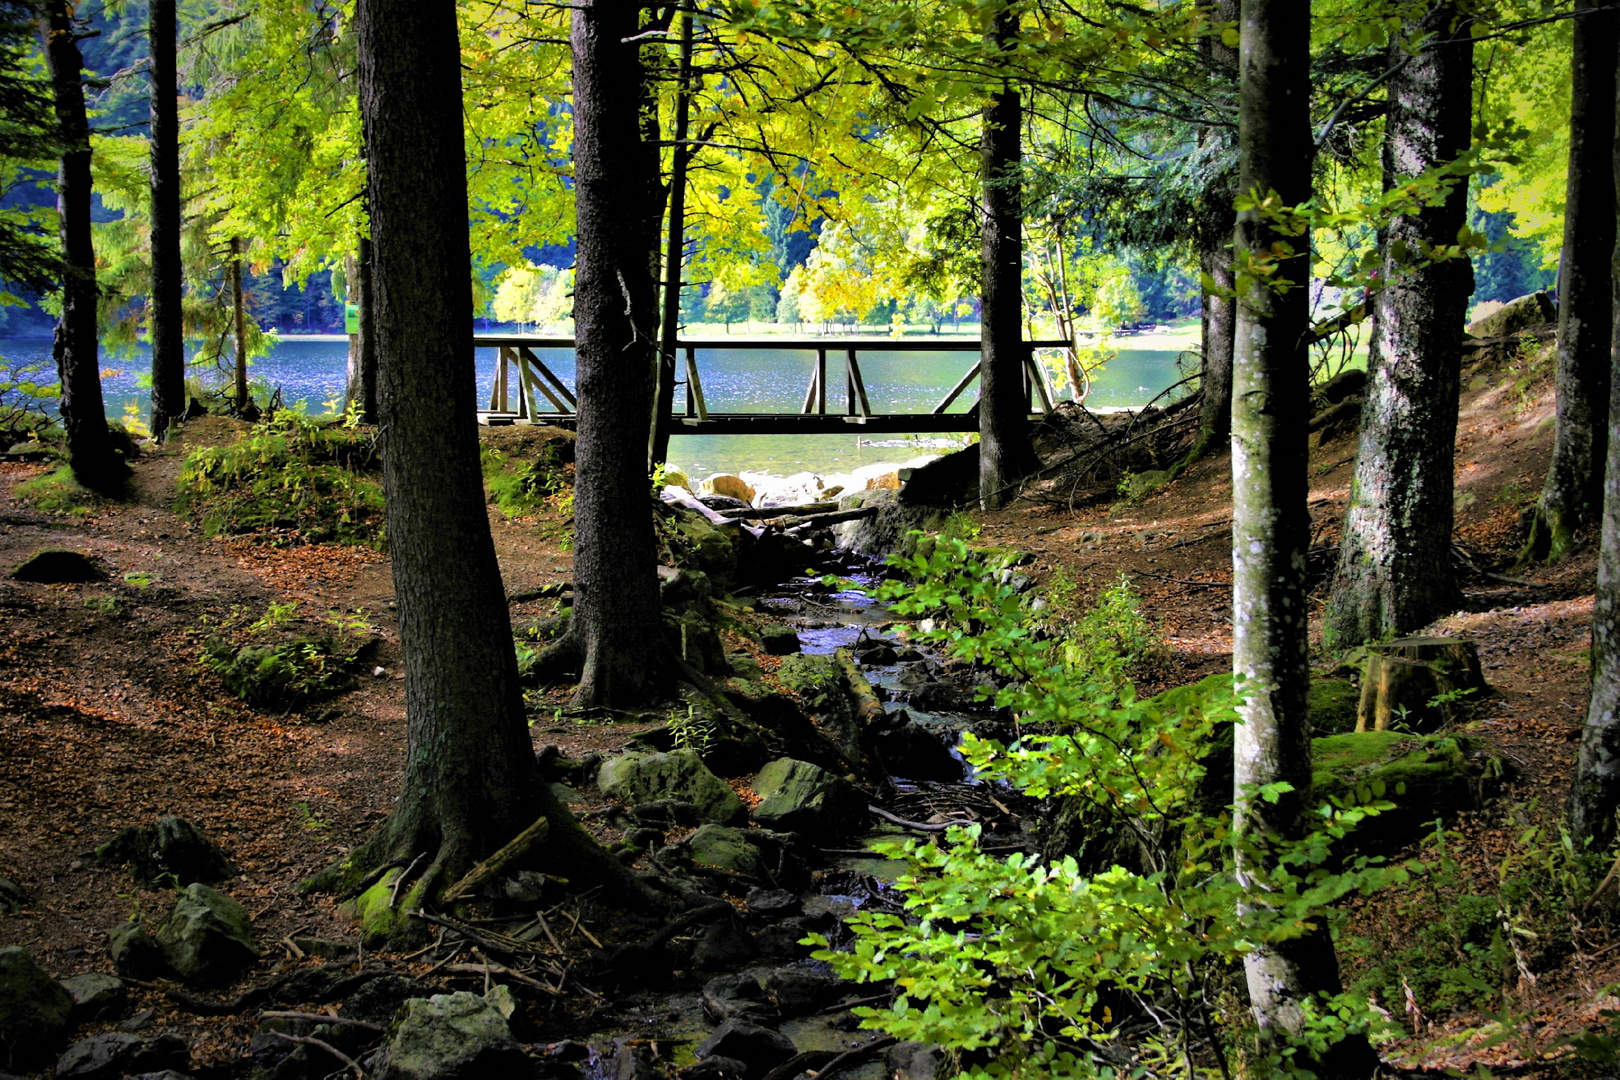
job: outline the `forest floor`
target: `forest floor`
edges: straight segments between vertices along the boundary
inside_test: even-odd
[[[298,893],[295,884],[342,856],[390,811],[402,777],[404,734],[403,686],[388,560],[366,549],[322,545],[282,548],[207,538],[171,508],[182,455],[191,447],[221,443],[240,429],[208,418],[136,461],[132,500],[73,514],[43,512],[11,490],[44,466],[0,464],[0,566],[13,567],[43,547],[71,548],[91,556],[109,574],[106,582],[40,586],[0,577],[0,873],[19,882],[33,899],[20,913],[0,916],[0,946],[23,945],[56,977],[107,969],[106,932],[131,918],[161,913],[173,894],[135,886],[127,871],[99,865],[92,850],[126,826],[176,813],[217,839],[241,871],[226,887],[251,913],[265,955],[243,986],[292,956],[283,942],[295,934],[352,937],[331,898]],[[1521,512],[1537,495],[1551,444],[1551,363],[1516,357],[1480,363],[1465,373],[1457,471],[1457,539],[1480,572],[1464,577],[1464,608],[1437,628],[1475,636],[1493,695],[1476,706],[1465,724],[1512,761],[1513,775],[1501,796],[1457,824],[1448,850],[1458,867],[1427,893],[1353,904],[1347,926],[1379,949],[1404,949],[1460,895],[1498,896],[1505,877],[1557,861],[1558,822],[1571,779],[1584,702],[1595,557],[1589,549],[1557,566],[1513,570]],[[1220,454],[1198,463],[1171,486],[1132,505],[1021,505],[982,518],[984,540],[1032,551],[1043,582],[1062,571],[1086,598],[1128,574],[1171,648],[1154,681],[1175,686],[1230,666],[1230,462]],[[1562,955],[1532,961],[1485,1006],[1382,1001],[1412,1036],[1384,1049],[1389,1060],[1409,1068],[1524,1067],[1563,1034],[1598,1023],[1598,1009],[1620,1007],[1606,988],[1620,980],[1620,942],[1595,925],[1575,928]],[[336,612],[359,617],[380,639],[357,688],[298,714],[250,709],[198,666],[200,639],[208,624],[291,600],[310,618]],[[571,558],[554,523],[507,519],[492,506],[489,517],[509,593],[571,578]],[[1311,453],[1312,596],[1321,604],[1351,479],[1355,444],[1350,435]],[[145,991],[133,1029],[184,1035],[199,1065],[226,1065],[242,1053],[254,1025],[249,1017],[198,1018]],[[620,747],[635,726],[567,722],[546,707],[532,726],[536,747],[555,742],[568,756]],[[545,614],[549,600],[514,607],[514,619]]]

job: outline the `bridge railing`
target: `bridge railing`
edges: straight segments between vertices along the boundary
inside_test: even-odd
[[[684,360],[684,406],[677,414],[684,426],[708,430],[795,431],[828,430],[829,421],[889,430],[975,430],[973,413],[950,415],[947,411],[979,375],[980,363],[977,359],[929,413],[875,412],[866,389],[860,358],[862,353],[928,352],[981,353],[979,339],[955,338],[821,337],[809,338],[728,336],[723,338],[681,340],[678,345]],[[574,338],[515,335],[474,335],[475,347],[497,349],[497,361],[487,409],[479,411],[481,423],[571,423],[577,411],[577,399],[566,383],[540,359],[537,349],[574,349]],[[799,413],[741,413],[711,412],[705,399],[697,355],[700,350],[742,350],[813,353],[815,358]],[[1024,365],[1025,390],[1033,412],[1045,414],[1053,408],[1053,394],[1045,373],[1032,354],[1035,349],[1064,349],[1071,346],[1064,340],[1028,341],[1031,352]],[[843,383],[842,412],[829,413],[827,401],[837,382]],[[843,372],[829,371],[829,357],[841,355]]]

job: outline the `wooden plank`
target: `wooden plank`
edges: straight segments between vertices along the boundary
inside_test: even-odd
[[[559,407],[559,411],[577,411],[577,401],[564,382],[530,349],[524,347],[521,351],[526,361],[552,386],[567,404],[567,408]]]
[[[816,401],[816,415],[825,415],[826,411],[826,348],[817,349],[817,357],[815,373]]]
[[[847,354],[848,374],[851,387],[854,397],[852,404],[851,413],[858,408],[860,416],[870,417],[872,412],[864,384],[864,380],[859,365],[856,350],[850,349]]]
[[[511,412],[509,396],[508,375],[511,353],[509,349],[504,348],[500,351],[492,397],[492,411]]]
[[[1046,379],[1045,373],[1031,351],[1026,357],[1027,377],[1037,400],[1033,403],[1042,414],[1049,414],[1053,408],[1051,391]]]
[[[950,405],[956,400],[979,375],[982,361],[975,363],[963,377],[938,405],[932,410],[932,414],[945,414]]]
[[[497,355],[495,371],[492,379],[488,411],[493,412],[498,411],[499,407],[498,395],[499,373],[505,348],[497,349]]]
[[[697,417],[700,422],[709,419],[695,356],[696,351],[695,347],[688,345],[685,350],[685,357],[689,396],[689,401],[695,403]]]
[[[884,336],[811,336],[807,337],[727,335],[722,337],[683,339],[676,344],[701,349],[757,349],[802,351],[854,348],[864,352],[979,352],[981,347],[979,338],[964,335],[932,337],[922,336],[895,338]],[[475,347],[484,348],[527,346],[532,349],[573,349],[576,343],[572,337],[547,337],[538,335],[474,334]],[[1042,339],[1028,342],[1033,348],[1066,348],[1071,343],[1061,339]]]
[[[549,400],[558,414],[564,414],[571,411],[553,390],[545,384],[534,371],[528,370],[526,364],[523,373],[527,385],[532,389],[537,390]]]
[[[536,411],[531,383],[535,381],[533,373],[528,369],[520,349],[515,359],[514,368],[518,385],[520,414],[525,421],[531,424],[535,422]]]
[[[818,384],[816,367],[812,365],[810,377],[801,411],[802,416],[811,414],[815,399],[817,384]]]

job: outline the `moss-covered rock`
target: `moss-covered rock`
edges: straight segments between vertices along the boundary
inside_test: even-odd
[[[1308,693],[1308,712],[1314,735],[1320,737],[1350,733],[1355,730],[1361,690],[1346,679],[1315,677],[1310,681]]]
[[[1316,799],[1358,803],[1387,798],[1397,809],[1365,823],[1355,844],[1362,852],[1396,847],[1427,831],[1435,819],[1448,819],[1462,811],[1477,808],[1505,773],[1505,763],[1480,740],[1455,735],[1417,736],[1391,731],[1373,731],[1313,739],[1313,791]]]
[[[721,588],[730,582],[737,569],[737,551],[732,539],[702,516],[694,512],[674,508],[660,519],[679,567],[701,571],[706,574]]]
[[[694,804],[702,820],[719,824],[731,824],[746,817],[746,808],[728,785],[707,768],[694,749],[678,749],[668,753],[628,754],[611,759],[602,766],[597,779],[603,794],[632,806],[653,801],[674,800]]]
[[[527,1060],[496,1003],[462,990],[451,994],[406,1000],[391,1027],[378,1076],[384,1080],[471,1080],[475,1077],[518,1076],[526,1071]]]
[[[718,825],[708,824],[701,827],[687,839],[686,843],[695,865],[717,867],[754,878],[766,878],[765,865],[757,847],[748,840],[748,830]]]
[[[0,1060],[6,1060],[9,1067],[27,1070],[49,1060],[68,1031],[73,1002],[69,992],[45,972],[23,947],[0,948]]]
[[[859,831],[868,821],[867,799],[853,784],[813,764],[782,757],[768,764],[755,779],[754,788],[762,800],[754,810],[755,820],[769,828],[789,830],[808,836],[847,836]]]
[[[156,938],[168,966],[188,982],[204,985],[228,981],[259,956],[246,908],[232,898],[206,885],[194,883],[181,892],[174,906],[159,926]]]

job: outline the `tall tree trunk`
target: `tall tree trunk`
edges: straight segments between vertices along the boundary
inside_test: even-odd
[[[166,437],[170,424],[182,418],[186,410],[181,245],[182,211],[178,139],[176,47],[176,0],[150,0],[149,27],[151,69],[150,112],[151,261],[152,267],[150,330],[152,352],[151,431],[159,441]]]
[[[682,25],[677,76],[675,112],[666,216],[666,233],[657,383],[652,420],[652,442],[649,455],[649,470],[667,459],[678,365],[677,346],[685,246],[685,203],[687,174],[692,152],[685,144],[689,133],[694,22],[690,15],[680,15]]]
[[[405,778],[397,808],[375,836],[318,885],[352,878],[391,857],[434,853],[429,868],[400,896],[402,908],[429,900],[544,813],[552,823],[547,852],[567,866],[570,879],[610,884],[613,901],[632,904],[646,895],[618,864],[593,843],[540,780],[524,715],[508,609],[486,515],[478,446],[469,248],[457,22],[454,0],[359,0],[356,15],[360,100],[370,163],[368,186],[375,260],[375,324],[378,340],[388,534],[404,661],[407,734]]]
[[[1244,696],[1235,733],[1234,794],[1239,835],[1261,844],[1299,838],[1310,803],[1311,767],[1306,695],[1309,676],[1304,571],[1311,528],[1307,509],[1308,289],[1271,290],[1260,277],[1244,294],[1237,315],[1232,425],[1234,670]],[[1309,123],[1309,7],[1295,0],[1242,0],[1239,182],[1243,191],[1276,192],[1287,206],[1299,206],[1311,198],[1312,141]],[[1264,1038],[1279,1049],[1299,1039],[1304,1026],[1303,999],[1340,990],[1337,962],[1326,920],[1299,937],[1263,944],[1247,955],[1245,965],[1252,1009]],[[1304,283],[1310,274],[1309,239],[1285,235],[1259,213],[1248,210],[1239,216],[1234,244],[1251,259],[1266,259],[1279,248],[1293,251],[1277,266],[1277,276]],[[1364,1038],[1342,1042],[1308,1065],[1323,1077],[1367,1077],[1377,1062]],[[1239,855],[1238,873],[1247,884],[1269,877],[1268,855]],[[1286,781],[1294,789],[1272,802],[1254,795],[1257,787]],[[1257,917],[1264,912],[1264,892],[1255,887],[1247,913]]]
[[[238,415],[246,416],[257,411],[251,400],[248,377],[248,351],[246,331],[245,298],[242,280],[242,240],[234,236],[230,243],[229,280],[232,298],[232,317],[234,352],[233,378],[235,408]]]
[[[1206,292],[1202,300],[1199,424],[1195,456],[1227,440],[1231,427],[1233,346],[1236,327],[1236,299],[1230,295],[1234,282],[1231,242],[1234,224],[1234,175],[1222,168],[1204,194],[1204,213],[1199,223],[1200,269],[1218,292]],[[1202,43],[1213,85],[1236,89],[1238,51],[1224,43],[1219,32],[1209,34]],[[1221,161],[1230,150],[1233,141],[1227,129],[1210,127],[1199,134],[1205,157]],[[1205,0],[1208,17],[1217,25],[1233,24],[1239,20],[1239,0]]]
[[[1412,633],[1454,607],[1458,596],[1451,555],[1455,439],[1458,409],[1462,327],[1472,283],[1471,264],[1463,257],[1413,268],[1409,262],[1430,245],[1453,245],[1466,220],[1467,182],[1457,181],[1443,203],[1392,220],[1385,235],[1381,288],[1374,297],[1374,355],[1353,484],[1336,574],[1324,623],[1324,636],[1331,647],[1345,648],[1385,636]],[[1411,57],[1389,83],[1384,158],[1386,188],[1459,158],[1470,146],[1473,45],[1456,0],[1435,0],[1424,18],[1408,25],[1409,37],[1433,35],[1450,43],[1427,48]]]
[[[1620,812],[1620,237],[1611,252],[1610,276],[1611,298],[1610,400],[1608,418],[1605,487],[1592,636],[1591,665],[1591,691],[1579,751],[1570,807],[1572,830],[1578,839],[1591,841],[1593,851],[1609,851],[1616,836],[1616,817]],[[1615,104],[1616,124],[1610,171],[1616,197],[1620,200],[1620,87],[1616,88]]]
[[[626,209],[641,205],[657,182],[656,149],[644,145],[641,112],[642,62],[636,45],[623,43],[638,32],[636,7],[611,0],[591,0],[575,8],[572,17],[574,156],[577,226],[574,306],[578,389],[575,520],[575,601],[569,634],[584,656],[576,702],[583,706],[618,705],[643,701],[653,693],[663,657],[654,542],[644,444],[630,434],[645,431],[653,400],[652,374],[658,314],[650,254],[656,253],[656,228]]]
[[[369,237],[360,237],[353,270],[349,276],[351,290],[357,310],[359,329],[352,337],[346,376],[346,408],[357,408],[363,423],[375,425],[377,421],[377,354],[372,312],[372,246]]]
[[[1022,300],[1022,201],[1020,177],[1022,110],[1021,94],[1005,82],[983,112],[981,143],[982,219],[981,284],[982,340],[978,413],[980,440],[979,479],[981,506],[995,510],[1010,500],[1010,488],[1035,464],[1028,423],[1030,400],[1025,381],[1025,363],[1030,351],[1023,337]],[[986,36],[994,49],[1011,50],[1018,33],[1018,14],[1003,4]]]
[[[1569,552],[1579,533],[1598,521],[1603,505],[1603,464],[1606,459],[1612,325],[1610,263],[1616,238],[1616,194],[1607,170],[1614,151],[1616,62],[1620,54],[1620,10],[1601,7],[1600,0],[1577,0],[1572,53],[1572,93],[1564,236],[1560,268],[1556,382],[1557,405],[1554,447],[1526,554],[1533,558],[1559,559]]]
[[[66,0],[48,0],[44,5],[45,52],[53,87],[55,116],[63,146],[58,175],[59,232],[64,255],[61,315],[54,330],[53,352],[61,386],[59,409],[66,434],[70,466],[80,485],[109,494],[117,489],[128,471],[113,449],[106,421],[100,380],[97,329],[97,287],[91,225],[91,150],[82,81],[82,57],[77,44],[77,27]]]

